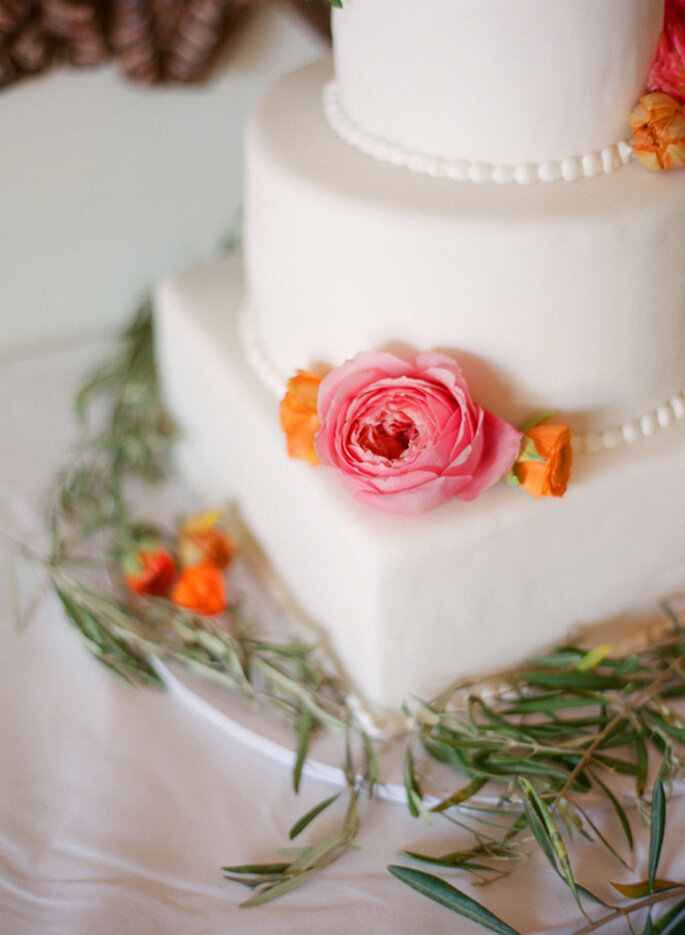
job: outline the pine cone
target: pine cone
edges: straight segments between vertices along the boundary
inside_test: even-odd
[[[146,83],[156,82],[160,77],[159,55],[156,46],[152,10],[147,0],[114,0],[109,23],[109,38],[117,60],[125,74],[132,79]]]
[[[176,35],[166,60],[165,76],[178,81],[190,81],[198,79],[218,48],[220,40],[234,29],[244,10],[242,4],[238,7],[226,0],[188,0],[179,19]]]
[[[183,7],[183,0],[152,0],[152,14],[153,18],[156,48],[163,54],[170,49],[177,31],[179,20]]]
[[[0,45],[2,45],[6,39],[15,35],[23,24],[28,20],[31,13],[31,0],[4,0],[0,5]]]
[[[0,89],[12,83],[17,78],[17,70],[7,50],[0,48]]]
[[[35,72],[43,70],[51,64],[53,56],[53,44],[45,29],[43,24],[38,18],[34,18],[23,26],[13,39],[9,47],[11,58],[21,71],[28,72]]]
[[[42,19],[48,34],[60,40],[69,61],[74,65],[91,66],[104,62],[109,56],[100,15],[103,3],[91,0],[42,0]]]

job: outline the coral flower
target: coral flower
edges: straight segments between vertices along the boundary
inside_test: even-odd
[[[170,597],[173,603],[199,614],[210,616],[215,615],[225,610],[228,604],[224,577],[220,570],[212,563],[206,561],[196,565],[187,567],[182,570],[171,592]]]
[[[682,168],[685,164],[685,116],[682,105],[669,95],[661,93],[652,93],[642,97],[629,119],[633,133],[633,147],[636,156],[641,163],[651,170]]]
[[[126,556],[123,562],[124,576],[126,584],[132,592],[143,595],[161,596],[166,594],[174,581],[177,571],[176,563],[170,553],[159,544],[141,545],[132,553]]]
[[[234,540],[219,526],[219,515],[215,512],[207,512],[186,520],[181,524],[178,546],[178,553],[182,566],[198,565],[206,560],[222,570],[228,567],[235,557],[236,547]]]
[[[572,455],[570,433],[568,426],[542,423],[532,428],[524,434],[524,447],[526,438],[532,441],[538,454],[542,460],[532,459],[518,460],[514,468],[514,473],[521,486],[527,493],[536,498],[544,496],[555,497],[562,497],[566,491],[572,464]]]
[[[320,426],[317,408],[317,400],[321,377],[314,373],[299,370],[289,381],[286,393],[280,405],[280,420],[287,439],[287,450],[290,457],[306,460],[314,466],[320,462],[314,446],[314,438]]]
[[[467,384],[456,362],[442,352],[420,353],[412,363],[387,353],[358,354],[322,380],[318,401],[321,427],[316,437],[316,448],[322,463],[337,469],[343,481],[361,501],[394,513],[421,513],[453,497],[469,502],[505,476],[518,456],[521,433],[475,403],[470,396]]]
[[[659,40],[656,57],[649,74],[647,87],[649,91],[663,92],[670,95],[681,104],[685,104],[685,5],[680,12],[681,24],[675,22],[666,26]]]

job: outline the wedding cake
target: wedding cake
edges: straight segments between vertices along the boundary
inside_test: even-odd
[[[614,619],[636,621],[685,584],[685,265],[685,170],[649,172],[634,158],[629,117],[646,88],[664,22],[664,0],[348,0],[333,13],[334,57],[283,78],[258,106],[247,132],[244,254],[188,271],[161,285],[157,294],[158,353],[166,400],[183,431],[182,469],[209,499],[234,500],[274,569],[329,643],[356,691],[373,705],[394,708],[411,693],[427,698],[457,678],[494,672],[586,625]],[[501,479],[520,484],[552,456],[531,424],[559,427],[566,494],[533,499]],[[680,150],[667,142],[648,157],[678,163]],[[563,479],[534,493],[564,492]]]

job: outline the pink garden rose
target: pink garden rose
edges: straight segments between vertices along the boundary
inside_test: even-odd
[[[516,429],[473,402],[458,364],[447,355],[436,351],[419,354],[412,364],[388,353],[361,353],[324,377],[318,393],[318,408],[321,425],[314,443],[321,462],[337,469],[348,487],[364,502],[394,513],[419,513],[432,508],[452,497],[470,501],[503,478],[518,457],[521,435]]]
[[[670,0],[666,7],[665,26],[659,40],[656,57],[649,74],[647,87],[649,91],[656,91],[669,94],[681,104],[685,104],[685,0]]]

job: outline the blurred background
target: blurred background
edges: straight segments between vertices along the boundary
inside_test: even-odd
[[[261,94],[281,74],[320,56],[327,49],[327,8],[325,0],[283,0],[269,4],[221,0],[160,0],[160,6],[175,7],[176,22],[170,38],[151,34],[151,7],[136,0],[116,0],[119,19],[105,30],[92,17],[104,5],[77,0],[0,0],[0,358],[114,330],[129,319],[137,303],[158,280],[182,267],[217,256],[239,217],[243,173],[242,140],[246,119]],[[40,17],[18,17],[39,7]],[[179,23],[179,12],[196,14]]]

